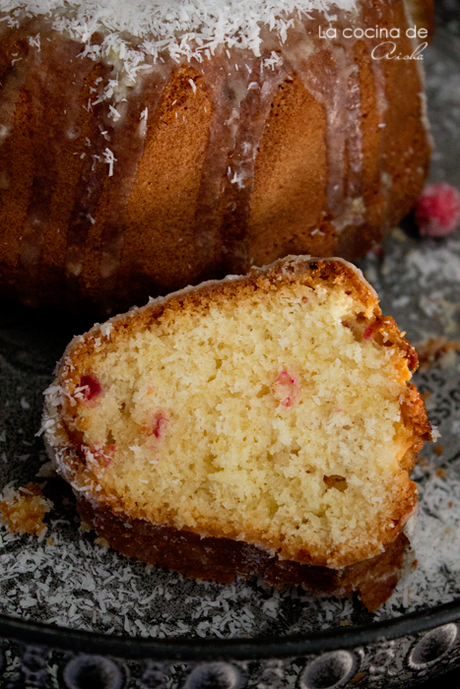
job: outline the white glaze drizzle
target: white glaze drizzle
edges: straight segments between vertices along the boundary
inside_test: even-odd
[[[295,25],[299,37],[290,44],[288,57],[296,72],[302,80],[305,87],[325,109],[328,171],[327,194],[328,209],[333,219],[333,224],[338,232],[350,224],[359,224],[364,221],[362,205],[356,206],[355,201],[361,194],[362,165],[363,161],[362,146],[360,93],[358,68],[354,61],[354,46],[357,39],[343,39],[338,31],[337,38],[319,45],[310,37],[304,24],[299,22]],[[332,57],[328,66],[329,73],[325,77],[324,73],[319,74],[311,59],[322,50],[327,65],[327,56]],[[338,16],[346,27],[348,21],[352,25],[357,17],[350,16],[344,17],[339,11]],[[348,185],[345,187],[348,171]]]

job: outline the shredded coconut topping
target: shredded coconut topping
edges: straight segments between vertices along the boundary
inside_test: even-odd
[[[113,170],[114,162],[116,162],[116,158],[114,156],[113,152],[108,148],[107,147],[103,153],[104,159],[104,160],[109,166],[109,177],[113,175]]]
[[[183,58],[200,60],[214,53],[218,47],[247,49],[259,57],[262,40],[262,28],[266,27],[278,37],[282,44],[286,39],[288,30],[293,24],[295,19],[316,10],[326,14],[331,7],[348,11],[354,11],[356,4],[355,0],[249,0],[176,0],[166,3],[161,0],[132,0],[128,2],[109,0],[83,0],[67,2],[63,0],[0,0],[0,12],[8,14],[0,19],[12,26],[18,25],[25,16],[37,15],[50,18],[55,29],[86,45],[82,55],[97,59],[117,56],[126,63],[128,74],[132,79],[149,55],[156,63],[164,53],[177,62]],[[96,42],[94,35],[96,31],[103,36],[102,43]],[[268,62],[273,63],[273,53]]]

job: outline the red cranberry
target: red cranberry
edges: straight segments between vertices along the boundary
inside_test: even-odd
[[[460,219],[460,194],[457,189],[445,183],[434,183],[426,186],[418,200],[415,210],[415,217],[421,236],[441,237],[447,235],[455,229]]]
[[[83,375],[80,380],[80,387],[83,388],[82,393],[86,400],[90,400],[100,394],[102,389],[100,384],[98,380],[93,377],[89,375]]]
[[[374,333],[375,327],[375,325],[370,325],[364,330],[363,337],[364,340],[367,340],[371,339]]]
[[[160,438],[162,431],[162,427],[167,425],[168,421],[167,417],[161,412],[157,412],[154,417],[151,432],[156,438]]]

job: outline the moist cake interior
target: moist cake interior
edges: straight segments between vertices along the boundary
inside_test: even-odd
[[[66,424],[70,435],[80,443],[80,486],[94,481],[101,500],[132,516],[201,533],[245,540],[279,551],[282,556],[310,563],[338,567],[379,553],[383,534],[395,528],[407,506],[405,499],[416,500],[403,459],[413,439],[401,416],[410,373],[405,353],[384,329],[376,339],[373,311],[343,287],[291,283],[268,291],[251,289],[238,302],[223,295],[172,312],[167,310],[126,337],[119,327],[108,344],[94,336],[67,380],[71,396]]]

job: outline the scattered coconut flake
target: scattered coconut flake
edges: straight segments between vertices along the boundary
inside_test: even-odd
[[[113,170],[114,164],[116,161],[116,159],[112,151],[108,148],[107,147],[103,153],[104,161],[105,162],[109,165],[109,177],[113,176]]]

